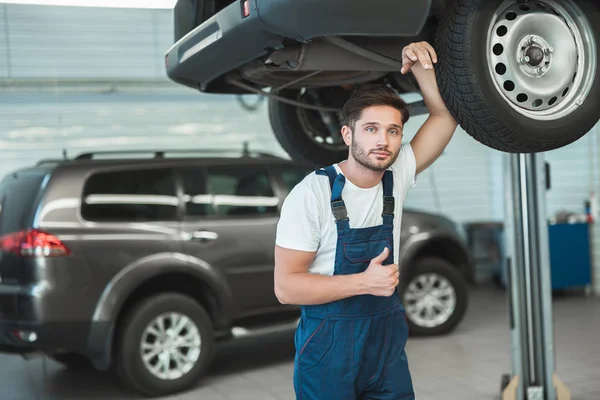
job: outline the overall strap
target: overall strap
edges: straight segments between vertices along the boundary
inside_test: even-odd
[[[343,174],[338,174],[334,166],[329,166],[327,167],[318,169],[314,172],[319,175],[325,175],[329,177],[331,192],[331,206],[334,217],[335,217],[338,228],[349,228],[349,223],[346,206],[342,198],[342,191],[345,184],[345,178]]]
[[[383,223],[387,225],[392,225],[394,216],[395,200],[393,196],[393,174],[391,170],[386,170],[384,173],[383,182],[384,200],[382,217],[383,215]]]

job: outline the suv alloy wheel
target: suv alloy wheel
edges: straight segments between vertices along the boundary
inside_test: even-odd
[[[213,330],[210,318],[204,308],[193,299],[179,293],[163,293],[142,300],[127,312],[120,327],[117,339],[117,352],[115,362],[115,371],[122,382],[136,391],[150,397],[169,395],[186,390],[197,384],[211,361],[214,348]]]
[[[458,270],[445,260],[437,257],[427,257],[418,260],[411,268],[406,277],[402,278],[399,289],[399,295],[406,310],[407,323],[411,334],[425,336],[448,333],[456,327],[465,315],[468,301],[468,292],[467,283]]]

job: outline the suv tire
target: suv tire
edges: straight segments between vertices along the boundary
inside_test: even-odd
[[[128,387],[133,389],[137,392],[149,397],[163,396],[187,390],[197,383],[205,372],[212,359],[214,348],[213,328],[209,315],[199,303],[190,297],[177,293],[164,293],[144,299],[130,309],[126,314],[123,319],[117,340],[117,352],[115,360],[115,371],[119,379]],[[182,317],[188,318],[191,325],[190,331],[184,330],[181,335],[194,331],[195,326],[200,339],[199,354],[195,356],[190,369],[184,372],[182,376],[171,379],[165,379],[157,376],[151,372],[144,362],[141,351],[142,343],[149,343],[150,338],[157,340],[153,335],[146,335],[146,331],[159,317],[163,321],[168,318],[170,313],[175,313]],[[151,359],[155,365],[160,361],[158,354]],[[166,344],[167,350],[176,346],[172,344]],[[170,326],[166,326],[164,331],[168,334]],[[170,366],[174,364],[173,359],[169,358]],[[193,350],[188,350],[187,354],[191,354]]]
[[[406,310],[406,317],[411,335],[424,336],[440,335],[450,332],[459,324],[466,312],[468,300],[468,289],[466,281],[456,267],[445,260],[437,257],[428,257],[417,260],[406,276],[402,277],[398,292],[402,303]],[[437,323],[433,323],[414,310],[415,297],[432,293],[431,289],[424,289],[421,282],[427,282],[435,285],[444,284],[451,288],[450,295],[454,297],[451,314]],[[427,297],[422,300],[427,302]],[[438,298],[435,294],[433,298]]]
[[[332,136],[318,111],[301,108],[273,99],[268,100],[268,113],[272,130],[279,144],[293,160],[310,165],[325,166],[341,161],[348,156],[348,147],[343,141],[337,145],[320,143],[311,137],[327,137]],[[330,88],[330,93],[321,90],[320,96],[329,95],[329,99],[324,97],[321,101],[329,106],[341,106],[350,94],[345,94],[338,88]],[[302,99],[302,91],[294,89],[283,89],[274,93],[282,97],[301,102],[310,102]],[[338,115],[328,115],[332,120],[339,123]]]

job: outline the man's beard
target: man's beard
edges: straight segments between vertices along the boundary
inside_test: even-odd
[[[353,157],[357,162],[360,165],[367,169],[377,172],[382,172],[388,169],[396,160],[398,156],[398,153],[392,154],[389,150],[385,149],[375,149],[371,151],[386,151],[391,154],[389,160],[384,164],[379,164],[368,158],[370,152],[358,146],[355,141],[352,141],[351,146],[351,153]]]

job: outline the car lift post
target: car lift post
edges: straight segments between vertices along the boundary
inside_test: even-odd
[[[501,400],[571,400],[571,393],[555,374],[555,368],[550,265],[546,208],[546,191],[549,187],[549,169],[540,152],[535,154],[505,154],[505,228],[508,254],[506,266],[511,339],[512,367],[512,374],[503,376],[501,388]]]

